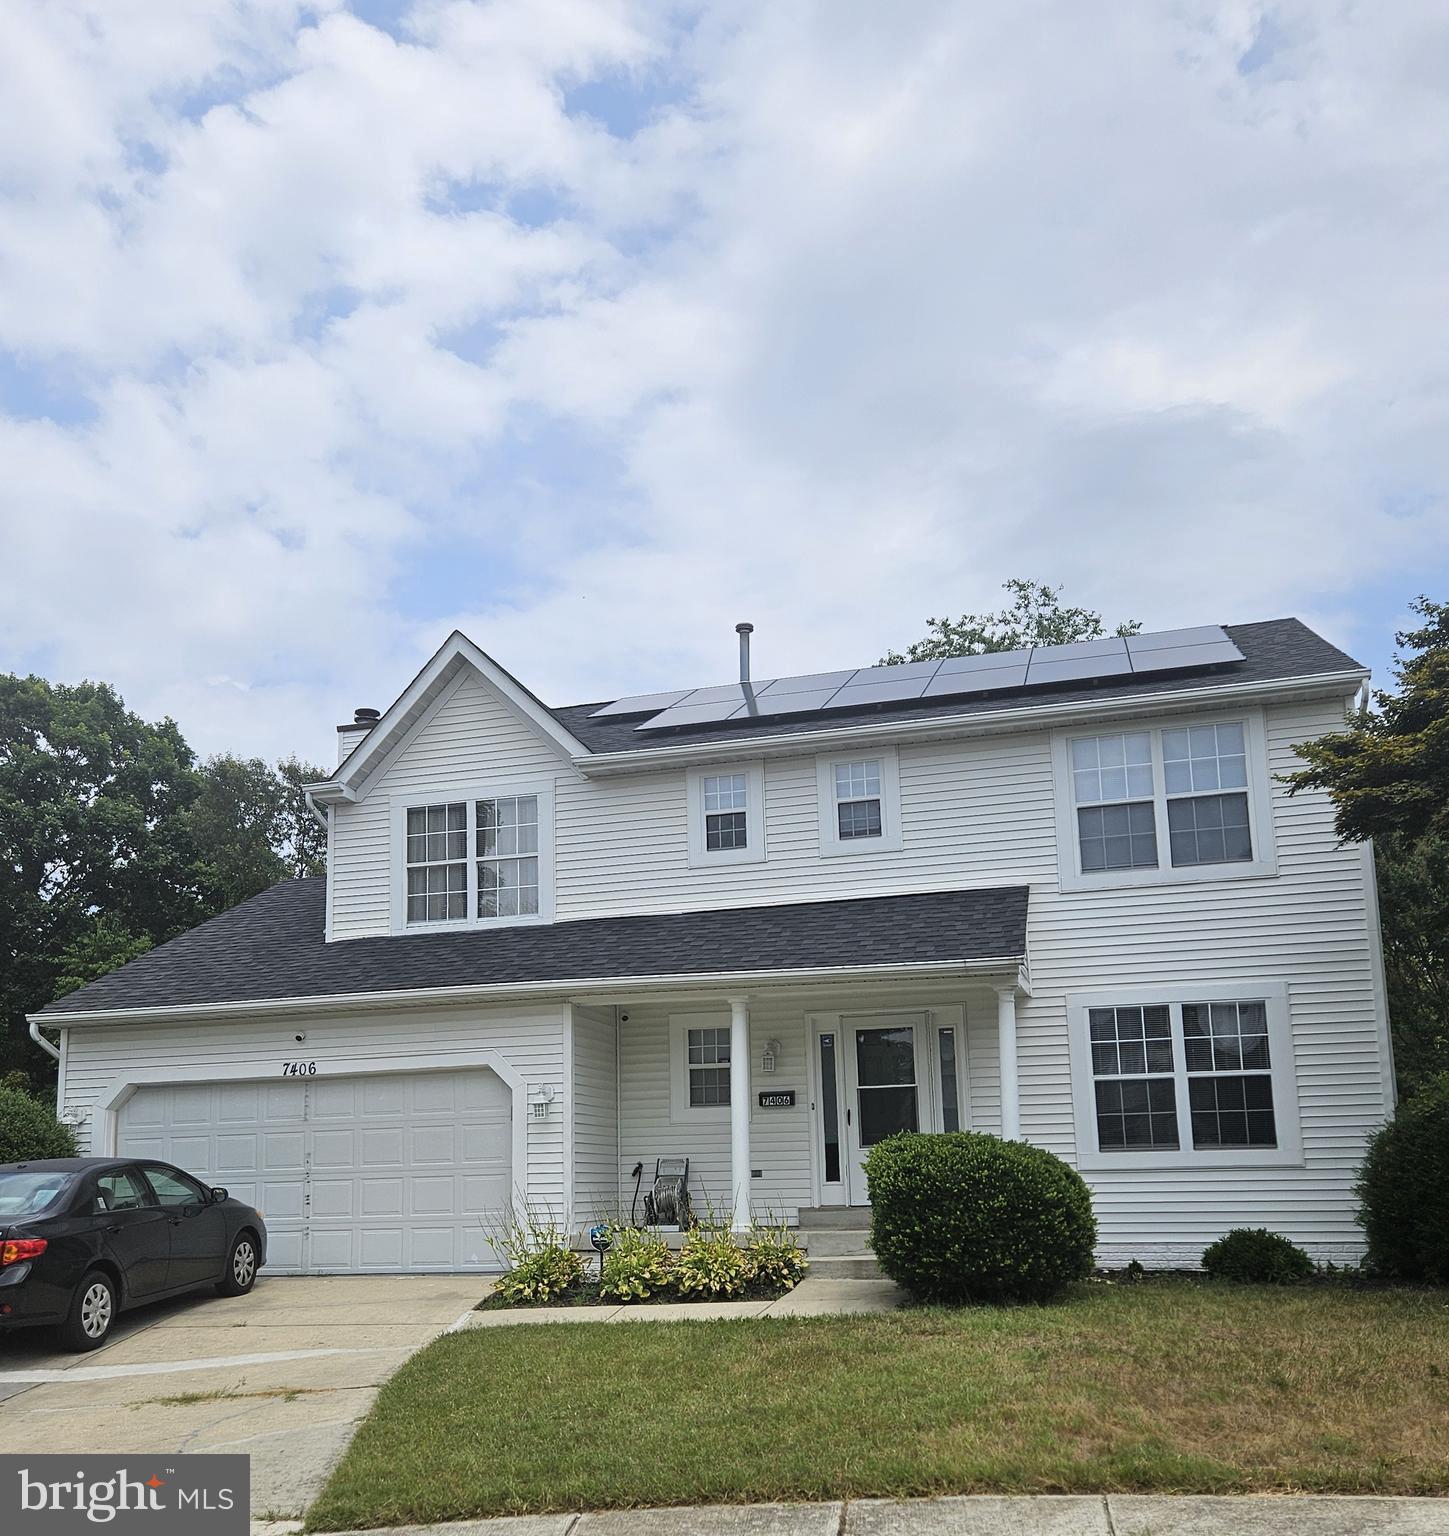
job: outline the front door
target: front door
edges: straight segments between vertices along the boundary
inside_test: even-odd
[[[863,1164],[870,1147],[896,1132],[920,1130],[922,1121],[921,1100],[923,1021],[920,1015],[878,1015],[868,1019],[842,1020],[843,1063],[846,1106],[844,1136],[850,1204],[867,1204],[868,1196]]]

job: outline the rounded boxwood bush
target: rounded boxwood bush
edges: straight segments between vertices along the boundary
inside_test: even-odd
[[[1289,1284],[1308,1279],[1314,1272],[1314,1264],[1309,1255],[1287,1238],[1264,1229],[1241,1228],[1230,1231],[1204,1251],[1201,1262],[1204,1270],[1215,1278],[1247,1283]]]
[[[1394,1119],[1371,1137],[1357,1188],[1360,1201],[1359,1219],[1367,1238],[1369,1268],[1392,1278],[1442,1285],[1449,1284],[1449,1075],[1444,1075],[1398,1106]]]
[[[71,1128],[60,1123],[50,1107],[16,1089],[0,1089],[0,1164],[12,1162],[76,1156],[78,1150],[74,1133]]]
[[[945,1303],[1044,1300],[1092,1271],[1096,1229],[1089,1191],[1080,1176],[1060,1159],[1042,1149],[981,1133],[962,1132],[942,1134],[901,1134],[872,1147],[864,1164],[872,1208],[872,1244],[882,1270],[917,1299]]]

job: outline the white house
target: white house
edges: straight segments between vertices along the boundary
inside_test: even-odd
[[[987,1131],[1048,1147],[1081,1169],[1095,1196],[1103,1261],[1189,1266],[1229,1226],[1265,1225],[1336,1261],[1361,1252],[1351,1189],[1366,1137],[1392,1111],[1393,1083],[1370,850],[1338,844],[1324,796],[1286,793],[1296,744],[1339,727],[1367,672],[1294,619],[689,690],[552,709],[456,632],[390,708],[339,727],[339,766],[311,795],[328,828],[328,878],[286,882],[42,1010],[31,1025],[60,1048],[59,1102],[99,1154],[163,1155],[262,1206],[277,1268],[310,1271],[454,1269],[495,1264],[483,1226],[512,1200],[577,1225],[632,1204],[635,1164],[686,1155],[693,1197],[736,1220],[867,1202],[861,1159],[872,1142],[898,1129]]]

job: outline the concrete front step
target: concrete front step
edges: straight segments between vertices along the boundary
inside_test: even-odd
[[[800,1240],[812,1257],[870,1257],[869,1234],[865,1229],[853,1228],[846,1230],[813,1230],[800,1233]]]
[[[811,1277],[822,1279],[853,1280],[867,1280],[880,1278],[882,1273],[873,1254],[843,1256],[817,1257],[812,1247],[809,1273]]]
[[[814,1208],[801,1207],[798,1214],[798,1226],[802,1231],[821,1230],[869,1229],[872,1208],[866,1206]]]

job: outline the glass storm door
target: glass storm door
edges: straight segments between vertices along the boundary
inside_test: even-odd
[[[876,1018],[868,1023],[849,1023],[844,1026],[847,1086],[846,1132],[851,1204],[869,1203],[863,1161],[872,1145],[899,1131],[917,1131],[920,1127],[920,1071],[921,1021],[918,1016]]]

